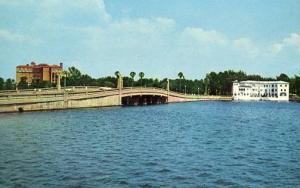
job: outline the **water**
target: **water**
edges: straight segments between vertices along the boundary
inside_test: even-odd
[[[133,187],[265,187],[300,187],[300,103],[278,103],[266,102],[250,103],[226,102],[196,102],[188,103],[140,107],[89,109],[0,115],[0,187]]]

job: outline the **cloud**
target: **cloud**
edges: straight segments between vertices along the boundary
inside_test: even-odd
[[[20,42],[24,41],[25,37],[19,34],[15,33],[13,33],[9,31],[2,29],[0,29],[0,39],[14,42]]]
[[[291,33],[289,37],[283,39],[283,43],[287,45],[291,45],[295,46],[300,47],[300,35],[295,33]]]
[[[247,56],[251,58],[257,57],[259,54],[259,50],[258,48],[251,39],[247,38],[240,38],[233,40],[233,45],[238,51]]]
[[[277,54],[282,51],[283,47],[283,45],[279,43],[276,43],[272,44],[270,50],[272,55],[273,54]]]
[[[288,52],[296,51],[299,55],[300,53],[300,35],[296,33],[291,33],[290,35],[284,38],[279,42],[276,42],[272,44],[270,48],[271,54],[276,55],[277,55],[282,52],[285,52],[290,51]]]
[[[0,0],[0,5],[3,6],[18,6],[30,3],[32,3],[36,0],[21,0],[23,1],[19,0]]]
[[[208,31],[201,28],[189,27],[188,27],[184,29],[183,34],[184,35],[193,39],[202,44],[213,44],[222,45],[226,44],[227,40],[225,35],[214,30]]]
[[[213,28],[209,29],[194,26],[178,27],[175,20],[164,17],[146,17],[119,19],[114,18],[107,12],[104,0],[63,0],[42,0],[5,1],[0,0],[0,5],[13,6],[20,6],[26,4],[26,8],[29,13],[34,13],[30,20],[18,30],[10,29],[0,29],[0,40],[8,42],[27,42],[42,39],[34,49],[26,45],[26,50],[14,48],[21,51],[25,54],[22,58],[30,61],[31,57],[43,61],[63,61],[68,65],[77,66],[86,72],[96,76],[112,73],[117,69],[123,72],[138,71],[143,71],[162,76],[168,75],[172,72],[184,71],[190,74],[199,70],[200,74],[212,70],[220,69],[220,63],[222,68],[230,68],[243,69],[252,66],[256,66],[255,63],[262,61],[270,62],[278,59],[273,56],[285,56],[280,52],[287,51],[294,54],[293,49],[300,49],[299,34],[293,33],[278,41],[270,41],[265,44],[261,44],[257,41],[248,37],[234,38]],[[0,44],[4,49],[6,44]]]
[[[105,4],[103,0],[64,0],[63,2],[60,0],[44,0],[42,1],[38,1],[35,3],[41,3],[41,6],[47,9],[55,9],[59,8],[60,9],[64,9],[61,11],[67,11],[67,12],[72,10],[76,11],[80,11],[89,12],[93,14],[97,14],[97,12],[100,16],[98,17],[106,21],[110,21],[111,20],[111,16],[110,15],[106,10]]]
[[[158,17],[159,18],[155,18],[147,19],[148,18],[129,19],[117,21],[112,22],[109,26],[109,30],[112,30],[112,32],[116,31],[120,32],[137,33],[151,34],[161,32],[165,32],[169,31],[174,28],[176,24],[174,20],[171,19]]]
[[[105,4],[103,0],[96,0],[96,4],[98,7],[101,15],[105,21],[109,21],[111,20],[111,16],[106,10]]]
[[[42,41],[37,38],[32,38],[32,37],[28,35],[22,34],[17,33],[3,29],[0,29],[0,41],[3,40],[8,42],[19,43],[28,43],[36,45]]]

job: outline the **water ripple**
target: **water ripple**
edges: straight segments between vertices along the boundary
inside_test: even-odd
[[[144,107],[126,108],[85,109],[61,111],[0,115],[0,187],[128,187],[300,187],[300,124],[300,103],[247,103],[197,102]]]

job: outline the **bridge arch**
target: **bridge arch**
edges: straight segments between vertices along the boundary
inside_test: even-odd
[[[137,95],[128,95],[122,96],[122,105],[127,106],[147,105],[164,104],[168,102],[168,97],[164,95],[155,95],[143,94],[139,95],[135,94]]]
[[[168,92],[165,90],[157,88],[124,88],[121,93],[121,104],[126,106],[143,105],[163,104],[168,102]]]

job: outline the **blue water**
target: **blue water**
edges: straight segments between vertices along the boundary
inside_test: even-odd
[[[197,102],[154,106],[117,108],[86,109],[60,111],[27,113],[19,114],[0,114],[0,187],[110,187],[261,187],[300,187],[300,103],[251,102],[247,103],[229,102]]]

